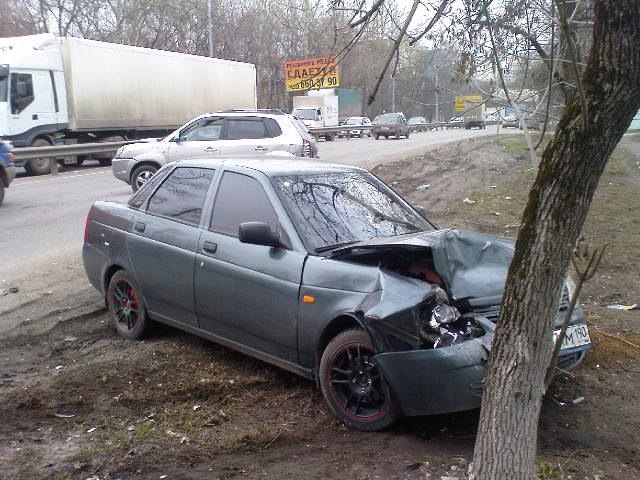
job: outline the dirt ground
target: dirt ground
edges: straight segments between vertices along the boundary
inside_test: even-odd
[[[405,419],[390,431],[370,434],[353,431],[334,419],[313,383],[217,345],[167,327],[160,327],[143,343],[120,340],[111,327],[103,303],[84,277],[79,246],[71,246],[57,258],[37,259],[17,271],[0,271],[0,359],[0,479],[227,479],[244,478],[463,479],[473,450],[479,412]],[[640,136],[626,137],[604,174],[583,236],[594,245],[609,244],[599,273],[585,287],[581,295],[594,344],[584,363],[569,375],[556,380],[543,404],[538,444],[539,479],[640,479],[640,310],[611,310],[607,305],[640,303]],[[517,235],[519,218],[534,175],[517,136],[483,138],[434,147],[415,158],[393,159],[375,168],[376,173],[414,203],[423,205],[438,226],[455,226],[510,236]]]

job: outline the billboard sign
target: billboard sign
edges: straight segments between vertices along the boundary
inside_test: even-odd
[[[337,61],[336,57],[320,57],[308,59],[284,61],[286,92],[303,91],[313,89],[334,88],[339,86],[339,77]]]
[[[455,96],[455,112],[462,112],[467,108],[464,104],[471,103],[481,103],[483,100],[482,96],[478,95],[472,95],[468,96]]]

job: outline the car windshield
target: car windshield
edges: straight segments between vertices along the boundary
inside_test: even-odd
[[[363,122],[363,120],[358,118],[349,118],[343,123],[346,125],[361,125]]]
[[[326,173],[280,176],[273,178],[276,189],[304,242],[311,251],[319,252],[346,244],[434,229],[431,225],[392,191],[375,177],[367,172]]]
[[[396,123],[398,117],[394,114],[385,114],[378,116],[374,121],[374,123]]]

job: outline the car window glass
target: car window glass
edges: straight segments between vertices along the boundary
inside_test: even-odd
[[[153,214],[173,219],[185,223],[197,226],[199,224],[203,205],[214,171],[210,169],[186,167],[181,167],[175,169],[155,192],[149,202],[147,212]]]
[[[270,225],[274,231],[277,227],[277,216],[266,193],[260,183],[255,179],[245,175],[232,172],[224,172],[216,197],[213,210],[210,229],[217,232],[237,237],[240,224],[244,222],[264,222]]]
[[[134,208],[140,208],[142,205],[153,191],[156,185],[162,181],[166,176],[171,169],[161,169],[148,180],[144,183],[142,187],[129,199],[128,205]]]
[[[269,136],[264,123],[260,118],[251,119],[245,118],[227,118],[226,135],[226,139],[255,139],[268,138]]]
[[[336,244],[395,236],[418,231],[430,230],[431,226],[402,200],[372,175],[359,172],[302,174],[277,177],[273,179],[277,192],[295,225],[298,232],[308,246],[314,249]]]
[[[21,112],[30,104],[34,101],[33,78],[31,74],[13,73],[11,76],[11,107],[12,113],[17,114]]]
[[[219,117],[211,117],[213,118],[202,119],[191,126],[186,128],[180,135],[180,139],[184,141],[214,141],[220,139],[223,123],[223,119]]]

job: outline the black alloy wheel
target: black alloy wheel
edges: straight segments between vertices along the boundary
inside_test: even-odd
[[[379,369],[371,359],[375,354],[368,335],[361,329],[343,331],[329,343],[323,354],[320,365],[320,383],[325,400],[341,420],[359,430],[366,431],[375,431],[387,428],[393,424],[397,417],[396,408],[387,385]]]
[[[149,324],[149,320],[147,316],[143,300],[135,283],[126,271],[120,270],[113,275],[110,282],[107,295],[107,300],[112,321],[116,329],[121,336],[127,339],[133,340],[142,338],[146,334]]]

